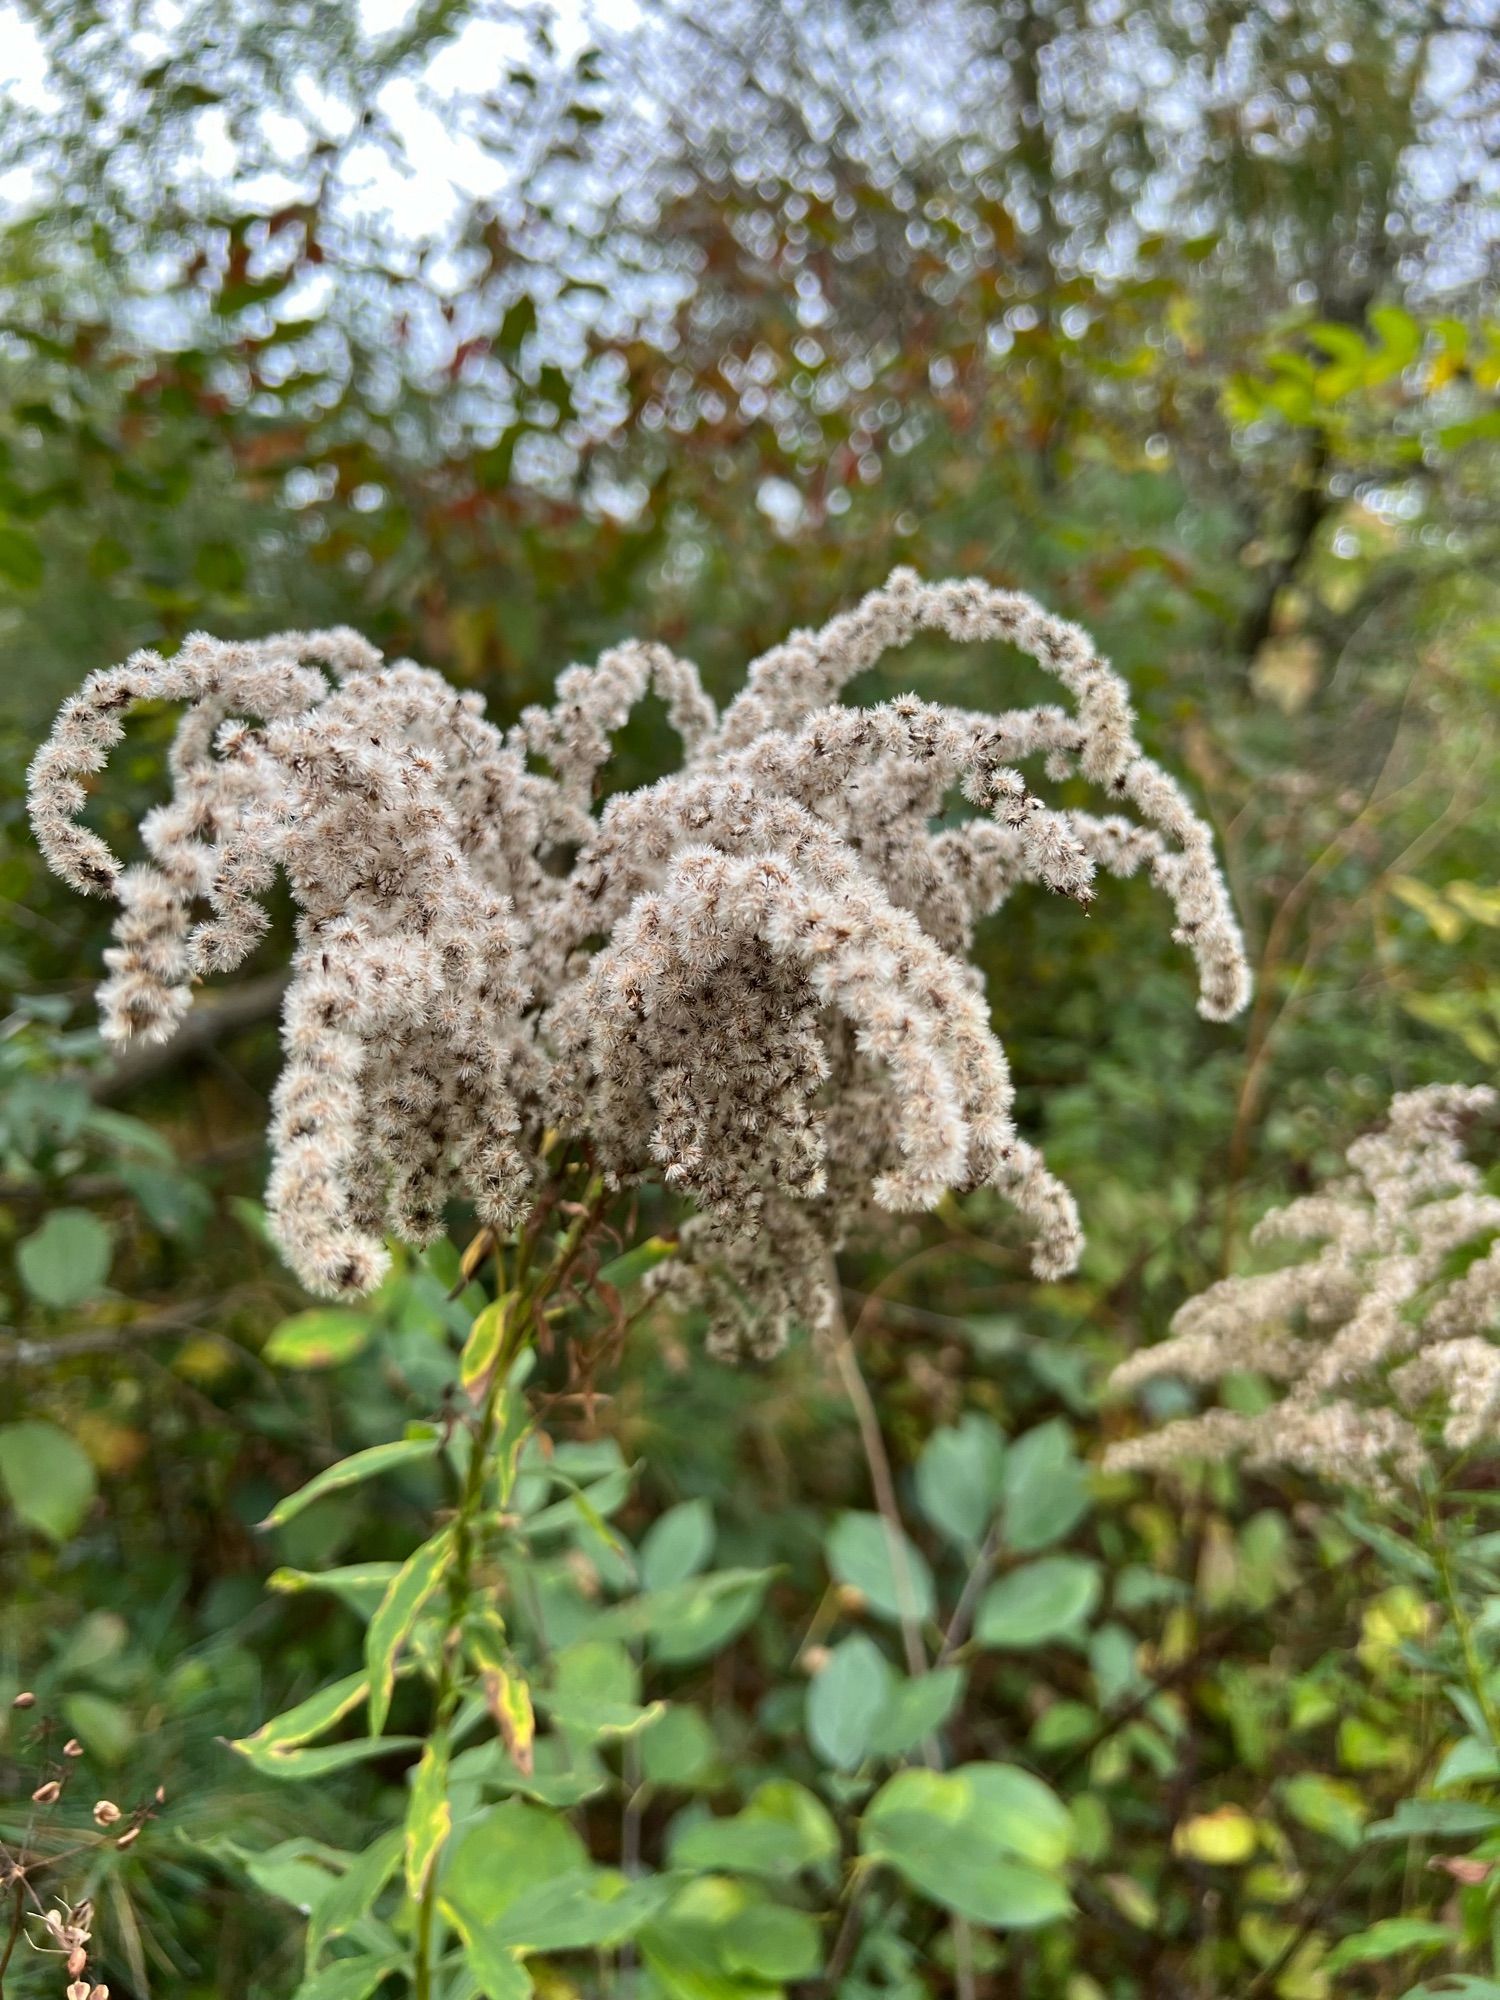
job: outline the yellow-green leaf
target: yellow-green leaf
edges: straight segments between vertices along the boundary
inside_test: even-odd
[[[446,1738],[438,1735],[425,1744],[412,1783],[411,1795],[405,1827],[404,1862],[406,1883],[413,1900],[421,1898],[435,1861],[452,1829],[452,1813],[447,1794],[449,1761],[449,1750]]]
[[[368,1448],[350,1455],[317,1475],[305,1485],[280,1501],[260,1525],[266,1529],[282,1526],[324,1495],[363,1481],[387,1470],[433,1456],[437,1450],[438,1438],[435,1434],[402,1439]]]
[[[1180,1821],[1174,1830],[1172,1844],[1174,1853],[1205,1864],[1219,1866],[1238,1866],[1249,1860],[1256,1848],[1258,1836],[1255,1820],[1243,1809],[1230,1805]]]
[[[271,1365],[303,1370],[314,1370],[338,1366],[357,1356],[368,1345],[373,1323],[367,1315],[335,1308],[317,1308],[293,1316],[281,1322],[271,1333],[262,1352],[262,1358]]]
[[[453,1554],[453,1531],[446,1527],[413,1552],[392,1580],[366,1631],[366,1656],[370,1681],[369,1714],[371,1736],[380,1734],[387,1717],[394,1684],[396,1660],[423,1609],[442,1583]]]

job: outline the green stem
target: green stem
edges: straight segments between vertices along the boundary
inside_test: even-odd
[[[590,1228],[598,1221],[603,1202],[603,1183],[591,1180],[572,1223],[558,1242],[550,1264],[533,1276],[528,1273],[530,1242],[525,1240],[517,1255],[516,1282],[488,1384],[472,1436],[470,1453],[453,1517],[454,1557],[448,1578],[449,1629],[442,1651],[434,1699],[432,1736],[448,1729],[463,1697],[462,1635],[473,1587],[473,1575],[490,1464],[503,1411],[506,1380],[511,1367],[529,1340],[536,1310],[563,1281]],[[435,1861],[428,1871],[417,1911],[414,1970],[414,2000],[432,2000],[437,1872]]]
[[[1458,1638],[1467,1682],[1487,1726],[1493,1748],[1500,1753],[1500,1712],[1490,1691],[1484,1665],[1471,1623],[1458,1595],[1449,1555],[1437,1514],[1435,1500],[1428,1495],[1428,1522],[1432,1553],[1445,1605]]]

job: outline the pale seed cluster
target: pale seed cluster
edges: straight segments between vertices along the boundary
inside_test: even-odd
[[[655,1179],[691,1204],[679,1257],[658,1269],[657,1286],[708,1309],[716,1348],[772,1353],[791,1322],[826,1318],[830,1252],[871,1208],[929,1208],[948,1190],[995,1184],[1027,1217],[1041,1276],[1070,1269],[1081,1245],[1073,1201],[1014,1128],[1010,1075],[969,953],[976,924],[1027,882],[1088,902],[1097,872],[1148,873],[1176,908],[1175,935],[1197,958],[1204,1014],[1226,1019],[1248,993],[1242,944],[1204,824],[1138,744],[1125,688],[1082,631],[978,580],[930,585],[901,570],[849,612],[762,655],[721,719],[692,666],[657,645],[625,644],[559,677],[556,702],[501,732],[474,696],[405,661],[390,665],[348,630],[232,644],[194,636],[169,661],[149,652],[89,678],[31,768],[32,823],[50,864],[72,884],[120,903],[101,1004],[109,1038],[170,1036],[202,976],[240,965],[267,933],[266,892],[283,876],[299,912],[273,1121],[272,1223],[290,1263],[311,1290],[333,1296],[367,1291],[385,1268],[384,1238],[430,1241],[455,1198],[503,1233],[531,1201],[543,1132],[561,1133],[619,1185]],[[906,697],[870,708],[839,703],[850,679],[923,632],[1016,645],[1058,681],[1071,703],[977,714]],[[134,702],[186,701],[171,761],[173,797],[142,824],[147,861],[125,868],[78,817]],[[599,804],[614,733],[653,690],[683,742],[680,770]],[[1055,781],[1079,774],[1135,818],[1045,805],[1017,768],[1035,759]]]
[[[1396,1096],[1384,1127],[1348,1148],[1349,1175],[1263,1218],[1254,1241],[1312,1246],[1304,1260],[1264,1274],[1226,1278],[1180,1308],[1166,1341],[1134,1354],[1115,1370],[1111,1385],[1122,1391],[1167,1375],[1206,1385],[1241,1370],[1260,1374],[1281,1387],[1279,1399],[1254,1416],[1216,1408],[1111,1447],[1105,1462],[1110,1470],[1146,1469],[1233,1454],[1258,1467],[1282,1465],[1380,1492],[1421,1477],[1433,1462],[1429,1440],[1454,1453],[1496,1438],[1500,1413],[1500,1199],[1483,1191],[1480,1172],[1465,1151],[1465,1129],[1494,1112],[1500,1097],[1488,1087],[1433,1086]]]

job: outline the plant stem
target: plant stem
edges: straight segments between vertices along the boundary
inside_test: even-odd
[[[532,1275],[528,1269],[532,1240],[524,1237],[516,1258],[516,1287],[512,1292],[490,1377],[472,1434],[470,1451],[453,1519],[454,1554],[448,1580],[449,1625],[440,1660],[430,1735],[436,1737],[448,1730],[463,1695],[463,1626],[473,1589],[473,1574],[478,1547],[478,1523],[483,1510],[491,1459],[504,1410],[507,1376],[529,1340],[537,1309],[566,1276],[589,1230],[598,1222],[603,1200],[602,1181],[592,1179],[566,1232],[558,1241],[550,1263]],[[437,1863],[434,1855],[418,1902],[413,1981],[415,2000],[431,2000],[436,1912]]]
[[[1460,1600],[1454,1580],[1451,1562],[1436,1509],[1435,1499],[1428,1495],[1428,1523],[1431,1549],[1445,1605],[1459,1640],[1466,1680],[1482,1715],[1494,1749],[1500,1754],[1500,1714],[1491,1691],[1471,1622]]]
[[[21,1881],[17,1880],[14,1887],[11,1918],[3,1954],[0,1958],[0,2000],[3,2000],[5,1975],[9,1966],[22,1925],[24,1910],[24,1887]]]

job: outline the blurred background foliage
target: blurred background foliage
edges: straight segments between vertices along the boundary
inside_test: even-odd
[[[1050,1424],[1082,1461],[1134,1416],[1099,1402],[1104,1367],[1242,1254],[1255,1216],[1324,1173],[1395,1088],[1490,1073],[1499,1054],[1500,324],[1494,306],[1500,17],[1486,0],[645,0],[599,13],[345,0],[25,0],[0,18],[14,70],[0,129],[0,1035],[0,1684],[34,1685],[118,1793],[167,1785],[172,1811],[100,1884],[101,1930],[115,1993],[270,2000],[295,1984],[297,1919],[246,1880],[242,1856],[293,1832],[350,1841],[387,1773],[353,1772],[293,1805],[218,1747],[328,1676],[349,1613],[263,1584],[271,1568],[404,1553],[420,1514],[340,1497],[269,1539],[251,1525],[320,1463],[433,1408],[453,1370],[444,1273],[413,1267],[371,1316],[329,1342],[274,1332],[306,1306],[258,1233],[260,1134],[275,1068],[275,952],[164,1051],[104,1064],[90,1024],[103,927],[43,874],[23,823],[23,764],[64,692],[138,645],[343,621],[479,689],[502,718],[620,635],[658,636],[701,661],[717,693],[790,624],[819,622],[900,563],[1021,586],[1090,626],[1134,687],[1147,742],[1214,817],[1258,973],[1247,1020],[1207,1027],[1144,885],[1112,885],[1090,915],[1039,900],[1009,906],[985,947],[995,1019],[1014,1059],[1026,1125],[1080,1196],[1090,1247],[1078,1278],[1040,1291],[982,1199],[848,1258],[850,1319],[913,1536],[941,1564],[943,1505],[915,1473],[934,1436],[983,1418],[1007,1438]],[[1489,1895],[1358,1834],[1430,1772],[1455,1728],[1421,1659],[1425,1589],[1313,1488],[1216,1469],[1190,1490],[1099,1483],[1059,1540],[1108,1590],[1017,1658],[981,1658],[953,1728],[965,1754],[1021,1756],[1072,1799],[1090,1845],[1072,1924],[986,1946],[974,1974],[988,1996],[1397,1995],[1421,1975],[1431,1936],[1339,1958],[1340,1940],[1413,1910],[1487,1944]],[[782,1567],[755,1624],[663,1684],[713,1731],[707,1793],[731,1802],[768,1769],[845,1785],[850,1756],[805,1714],[807,1647],[894,1636],[838,1565],[838,1522],[872,1504],[871,1469],[844,1387],[805,1346],[764,1372],[722,1372],[648,1318],[600,1400],[555,1409],[556,1438],[617,1445],[636,1470],[618,1517],[635,1540],[670,1505],[711,1502],[722,1562]],[[1017,662],[924,646],[883,666],[861,692],[1010,702]],[[951,1991],[951,1966],[876,1923],[847,1995]],[[160,785],[169,716],[142,714],[108,800],[114,844]],[[619,783],[647,775],[663,752],[649,711],[620,741]],[[54,1966],[27,1959],[18,1992],[52,1992]]]

